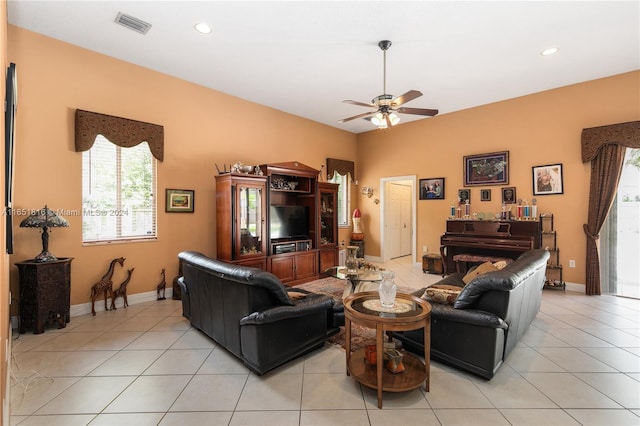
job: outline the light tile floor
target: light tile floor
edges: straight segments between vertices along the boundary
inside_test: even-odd
[[[410,392],[384,394],[382,410],[377,408],[375,391],[361,386],[345,374],[345,358],[343,349],[327,346],[260,377],[250,373],[242,364],[189,325],[181,315],[181,302],[169,300],[135,305],[115,311],[75,317],[63,330],[47,329],[43,335],[23,334],[14,339],[11,396],[11,425],[417,425],[640,425],[640,300],[608,296],[591,297],[576,293],[545,290],[540,314],[494,378],[490,382],[433,361],[431,391],[426,394],[421,388]],[[439,280],[439,276],[424,274],[406,258],[389,262],[384,266],[396,272],[398,285],[419,288]]]

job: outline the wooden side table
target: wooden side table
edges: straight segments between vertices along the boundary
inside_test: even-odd
[[[430,323],[431,305],[425,300],[409,294],[397,293],[396,298],[396,305],[402,304],[404,309],[398,309],[398,312],[386,312],[376,310],[375,305],[379,300],[379,292],[363,292],[354,294],[344,299],[346,367],[347,374],[352,376],[363,385],[377,390],[378,402],[378,408],[382,408],[382,391],[399,392],[415,389],[423,383],[428,393],[430,384]],[[403,359],[405,371],[394,375],[383,367],[383,346],[384,336],[387,331],[405,331],[414,330],[424,328],[424,363],[418,357],[413,354],[406,352]],[[365,363],[365,351],[364,347],[351,353],[351,323],[356,323],[366,327],[376,329],[376,367]]]
[[[423,254],[422,263],[422,268],[424,273],[428,272],[435,274],[443,274],[443,265],[441,255],[433,253]]]
[[[26,328],[33,328],[35,334],[39,334],[44,332],[45,323],[57,322],[58,328],[64,328],[70,320],[70,290],[71,262],[74,258],[59,258],[58,260],[49,262],[37,262],[30,260],[16,263],[19,273],[20,299],[20,316],[19,333],[25,333]]]

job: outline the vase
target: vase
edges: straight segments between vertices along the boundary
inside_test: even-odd
[[[358,246],[347,246],[347,255],[345,260],[345,264],[347,271],[352,273],[357,272],[358,267],[357,254]]]
[[[395,299],[397,291],[397,286],[394,281],[395,273],[391,271],[384,271],[382,274],[382,281],[379,286],[379,295],[381,306],[385,308],[389,308],[393,307],[395,303]]]

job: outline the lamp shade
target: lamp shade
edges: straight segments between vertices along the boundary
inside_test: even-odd
[[[48,251],[48,237],[49,239],[48,229],[54,227],[68,227],[69,225],[67,221],[55,212],[51,210],[45,205],[45,207],[39,210],[35,211],[21,222],[19,226],[29,228],[42,228],[42,238],[43,250],[34,260],[38,262],[47,262],[57,260],[57,258]]]

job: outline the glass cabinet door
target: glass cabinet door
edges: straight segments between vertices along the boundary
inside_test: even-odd
[[[265,205],[264,188],[260,187],[245,185],[238,185],[237,214],[236,221],[238,233],[236,241],[237,253],[238,257],[265,255],[265,224],[264,211]]]
[[[337,237],[336,216],[337,218],[336,192],[327,192],[320,190],[320,245],[336,245],[338,236]]]

